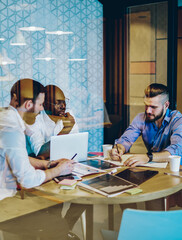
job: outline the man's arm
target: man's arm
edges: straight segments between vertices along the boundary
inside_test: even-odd
[[[42,145],[38,154],[37,157],[41,159],[46,159],[50,158],[50,141],[47,142]]]
[[[132,156],[127,159],[124,163],[125,166],[133,167],[145,164],[145,163],[149,162],[149,158],[147,154],[132,154]],[[167,159],[171,154],[167,151],[162,151],[160,152],[154,152],[153,155],[153,161],[158,162],[166,161]]]
[[[59,118],[62,120],[64,128],[63,126],[63,128],[57,135],[69,134],[71,131],[75,123],[75,120],[73,116],[68,112],[65,114],[66,115]]]
[[[124,153],[128,152],[131,147],[133,144],[138,138],[140,136],[145,123],[144,113],[141,113],[136,116],[132,122],[119,139],[115,140],[115,144],[121,144],[124,148],[125,149]]]
[[[50,162],[46,160],[43,160],[41,161],[35,158],[29,157],[29,160],[31,164],[35,169],[39,169],[44,170],[46,176],[44,182],[45,182],[52,179],[57,176],[62,175],[66,175],[71,173],[73,169],[73,161],[66,159],[60,159],[55,161],[51,161],[51,164],[49,164]],[[51,169],[48,169],[49,168]]]
[[[52,161],[51,166],[51,168],[46,170],[45,171],[46,177],[44,182],[45,182],[54,178],[55,177],[62,175],[66,175],[70,174],[73,170],[74,166],[73,161],[66,159],[59,159],[61,160]]]
[[[39,169],[46,170],[48,165],[49,161],[45,160],[40,161],[39,159],[31,157],[29,157],[29,160],[31,164],[35,169]]]
[[[75,120],[73,116],[68,112],[66,113],[65,114],[65,115],[56,116],[54,115],[48,115],[52,121],[53,121],[57,124],[59,124],[59,121],[61,121],[63,125],[61,128],[61,130],[57,133],[56,134],[58,135],[69,134],[74,126],[75,124]]]

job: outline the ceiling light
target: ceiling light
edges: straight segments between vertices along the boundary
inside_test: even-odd
[[[73,32],[59,31],[47,31],[44,33],[54,35],[62,35],[73,34]]]
[[[27,10],[31,10],[36,8],[36,4],[28,4],[24,3],[26,4],[18,4],[10,6],[8,7],[11,9],[15,11]]]
[[[68,61],[86,61],[88,59],[80,59],[74,58],[76,59],[68,59]]]
[[[22,31],[41,31],[45,30],[45,28],[33,26],[29,26],[31,27],[26,27],[18,28]]]

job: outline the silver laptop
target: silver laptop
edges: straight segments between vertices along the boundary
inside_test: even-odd
[[[61,158],[65,158],[70,159],[76,154],[77,154],[74,158],[74,160],[79,162],[87,159],[88,147],[88,132],[84,132],[80,133],[76,133],[63,135],[56,136],[52,136],[51,138],[50,149],[50,160],[56,160]]]

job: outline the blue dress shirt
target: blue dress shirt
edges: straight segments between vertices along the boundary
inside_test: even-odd
[[[163,150],[167,151],[172,155],[177,155],[182,156],[182,114],[176,110],[172,111],[167,109],[164,119],[160,128],[156,126],[155,122],[147,122],[146,120],[145,113],[141,113],[137,115],[129,126],[124,133],[120,138],[116,140],[116,143],[121,144],[125,147],[127,153],[128,152],[133,143],[137,140],[137,138],[141,135],[145,145],[148,151],[157,152],[163,151]]]

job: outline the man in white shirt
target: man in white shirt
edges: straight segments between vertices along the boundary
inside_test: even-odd
[[[13,86],[11,90],[11,95],[16,99],[14,100],[20,103],[16,110],[13,106],[8,109],[0,111],[0,200],[4,198],[9,197],[15,195],[16,191],[17,182],[22,186],[26,188],[31,188],[39,185],[57,176],[61,175],[65,175],[71,173],[73,169],[73,165],[71,160],[65,159],[61,159],[57,161],[51,161],[51,169],[48,169],[49,163],[48,161],[41,161],[34,158],[29,158],[27,153],[26,146],[24,131],[25,131],[25,126],[23,120],[28,119],[32,122],[40,111],[43,110],[43,106],[45,95],[44,91],[44,87],[39,83],[33,80],[29,79],[23,79],[16,82]]]
[[[51,136],[61,135],[64,134],[75,133],[79,132],[78,126],[72,113],[67,111],[66,110],[66,99],[64,94],[61,89],[54,85],[49,85],[45,87],[46,91],[45,110],[47,111],[42,111],[37,115],[36,120],[34,124],[26,124],[27,146],[29,155],[35,154],[36,156],[40,156],[44,158],[44,159],[49,158],[50,154],[50,142]]]

